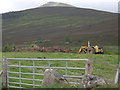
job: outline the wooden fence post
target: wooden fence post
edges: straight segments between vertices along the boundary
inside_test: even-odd
[[[86,66],[85,75],[90,74],[94,73],[93,72],[93,63],[90,59],[86,64]]]
[[[0,74],[0,90],[2,89],[2,75],[3,71],[1,69]]]
[[[7,87],[7,65],[6,58],[4,58],[3,61],[2,65],[3,67],[2,80],[2,87],[5,88]]]
[[[120,84],[120,62],[118,66],[118,67],[115,78],[115,84]]]

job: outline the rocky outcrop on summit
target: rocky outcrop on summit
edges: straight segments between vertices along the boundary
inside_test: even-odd
[[[40,7],[76,7],[68,4],[57,2],[49,2],[45,4]]]

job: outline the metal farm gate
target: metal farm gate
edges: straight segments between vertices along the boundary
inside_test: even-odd
[[[40,81],[41,83],[43,80],[44,72],[41,73],[42,69],[44,71],[43,69],[64,69],[62,70],[66,73],[62,75],[65,77],[68,78],[80,78],[83,76],[73,75],[74,74],[70,75],[69,76],[68,70],[85,70],[85,72],[89,73],[89,71],[87,67],[85,69],[85,64],[84,67],[75,67],[77,66],[71,67],[69,65],[69,61],[71,61],[71,63],[75,63],[73,62],[76,61],[80,63],[82,63],[78,61],[85,61],[89,62],[91,60],[87,59],[42,59],[26,58],[4,58],[3,63],[4,61],[3,66],[4,66],[3,69],[3,86],[7,87],[8,88],[27,88],[23,86],[25,85],[29,87],[28,88],[30,87],[31,88],[41,87]],[[54,62],[53,64],[50,62],[54,61],[52,62],[57,61],[55,62],[59,64],[61,62],[63,64],[65,64],[65,66],[55,66],[54,68]],[[87,65],[89,63],[83,62]],[[22,81],[27,80],[26,83]],[[71,82],[69,83],[74,83],[74,84],[77,82]],[[42,77],[40,78],[35,78],[37,77]],[[30,75],[29,79],[27,76],[29,76]],[[36,74],[36,70],[38,70],[37,72]],[[90,68],[90,63],[89,66]],[[28,68],[26,69],[23,68]],[[45,64],[47,65],[44,65]],[[37,82],[39,83],[36,83]]]

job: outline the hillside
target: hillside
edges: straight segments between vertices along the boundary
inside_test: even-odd
[[[61,7],[57,6],[59,7],[40,7],[32,9],[21,11],[5,13],[3,15],[3,45],[10,44],[22,45],[23,44],[28,44],[32,42],[39,42],[43,45],[56,46],[62,46],[66,45],[75,46],[79,46],[88,42],[86,41],[90,41],[94,44],[109,45],[117,45],[118,41],[118,37],[117,14],[110,13],[106,12],[93,10],[91,9],[87,9],[72,7]]]

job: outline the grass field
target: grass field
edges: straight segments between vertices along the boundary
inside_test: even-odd
[[[111,84],[115,83],[114,82],[114,80],[117,68],[118,62],[118,55],[117,55],[115,50],[112,51],[115,53],[103,54],[96,55],[86,54],[87,55],[83,54],[69,53],[49,53],[33,52],[7,52],[3,53],[3,57],[4,56],[7,58],[34,58],[41,57],[52,58],[56,58],[73,59],[91,59],[93,61],[94,65],[94,69],[93,74],[104,78],[105,79]],[[76,67],[84,67],[86,63],[80,62],[76,61],[78,62],[71,62],[67,63],[71,66]],[[84,74],[84,71],[72,70],[70,70],[68,74],[73,74],[80,75]],[[54,63],[52,60],[51,65],[56,66],[65,66],[64,62],[62,61],[58,62],[60,63],[54,61]],[[35,63],[37,66],[42,65],[46,66],[48,62],[44,62],[42,61],[38,63],[37,60]],[[22,65],[32,65],[32,64],[29,60],[28,62],[22,61]],[[26,68],[26,69],[24,68],[23,67],[22,72],[31,72],[31,69]],[[43,73],[45,69],[36,69],[36,73],[41,73],[41,72]],[[23,75],[22,77],[27,78],[32,78],[32,75],[26,75],[28,76]],[[18,68],[10,68],[11,71],[18,71]],[[65,75],[64,70],[56,70],[59,72]],[[36,79],[41,79],[44,77],[42,76],[35,76]],[[15,77],[19,75],[16,74],[10,74],[10,76]],[[22,82],[27,83],[31,83],[33,82],[23,80]],[[12,64],[17,64],[19,63],[15,61],[11,61]],[[11,78],[11,81],[16,82],[20,82],[17,80],[12,80]],[[41,83],[39,82],[34,82],[39,85]],[[26,86],[24,87],[30,88],[30,86]],[[113,84],[113,87],[117,87],[116,85],[114,86]],[[110,87],[109,85],[108,87]]]

